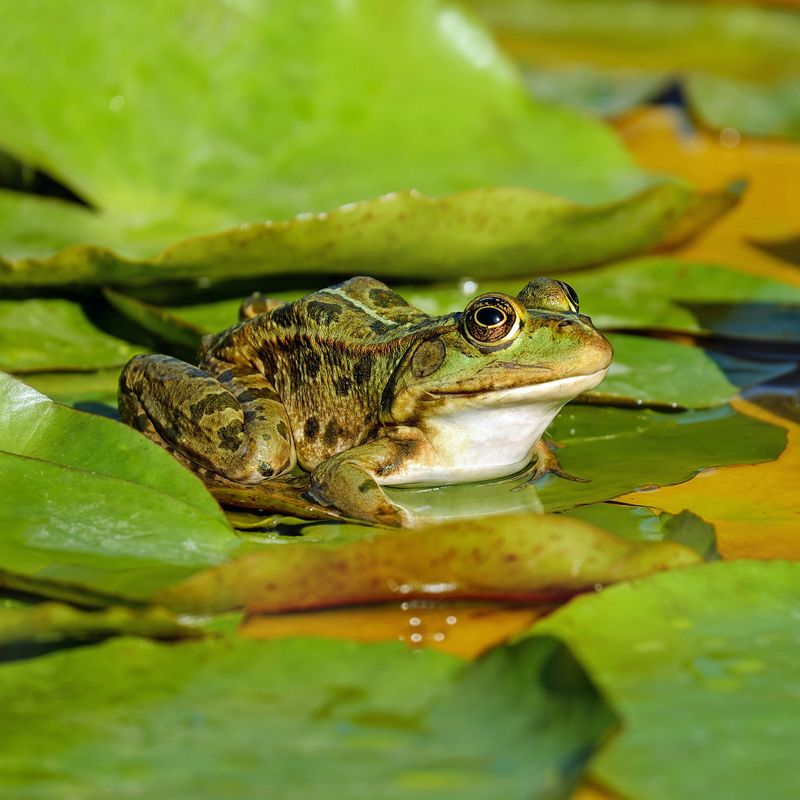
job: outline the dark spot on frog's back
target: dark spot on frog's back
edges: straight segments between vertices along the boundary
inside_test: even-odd
[[[408,306],[408,303],[400,296],[391,290],[383,288],[372,288],[369,293],[369,300],[375,306],[380,308],[401,307]]]
[[[321,325],[328,325],[337,319],[337,317],[342,313],[342,307],[334,303],[313,300],[307,303],[306,308],[309,318]]]
[[[306,351],[303,356],[304,372],[305,370],[305,377],[311,379],[316,378],[321,366],[321,359],[320,355],[312,351]]]
[[[240,437],[242,430],[241,424],[237,422],[233,422],[217,430],[220,447],[229,451],[234,452],[238,450],[240,446]]]
[[[190,412],[192,421],[197,422],[204,416],[215,413],[228,408],[238,410],[239,406],[236,400],[226,391],[206,395],[190,406]]]
[[[277,308],[269,313],[269,319],[271,320],[280,327],[286,328],[291,327],[294,322],[294,311],[292,303],[288,303]]]
[[[353,378],[358,385],[363,385],[370,380],[372,368],[372,359],[368,356],[364,356],[355,363],[353,369]]]
[[[346,433],[334,420],[330,420],[327,424],[323,436],[326,446],[333,447],[336,443],[341,434]]]
[[[351,388],[351,379],[346,377],[342,377],[337,379],[334,383],[335,390],[338,396],[342,397],[346,397],[349,393]]]
[[[306,440],[311,440],[315,438],[319,432],[319,423],[316,417],[311,416],[306,419],[304,430],[304,436]]]
[[[373,333],[380,334],[386,333],[390,328],[386,323],[376,320],[369,324],[370,329]]]

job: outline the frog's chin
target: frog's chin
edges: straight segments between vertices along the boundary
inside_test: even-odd
[[[421,429],[431,446],[429,457],[417,459],[380,482],[389,485],[432,485],[492,479],[514,474],[529,464],[533,456],[534,448],[547,427],[566,402],[600,383],[606,372],[606,368],[587,375],[570,376],[546,383],[485,392],[478,395],[442,395],[425,416]]]

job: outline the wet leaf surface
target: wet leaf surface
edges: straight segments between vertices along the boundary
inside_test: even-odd
[[[125,639],[20,663],[0,666],[0,692],[8,730],[0,756],[0,779],[7,789],[36,799],[76,791],[89,800],[122,791],[129,795],[192,798],[230,793],[253,794],[268,786],[284,799],[329,797],[333,784],[340,797],[374,799],[377,785],[384,798],[548,798],[568,798],[584,765],[615,718],[568,653],[552,640],[499,648],[473,664],[435,651],[414,652],[397,643],[368,645],[310,638],[267,642],[236,640],[166,646],[139,640]]]
[[[578,599],[534,627],[534,632],[565,641],[622,716],[622,728],[592,763],[591,774],[599,782],[626,797],[656,800],[679,797],[714,796],[746,800],[762,791],[767,780],[771,797],[791,798],[796,790],[796,772],[793,758],[800,701],[797,690],[800,673],[800,637],[796,620],[800,603],[800,565],[782,562],[738,562],[707,564],[637,581]]]
[[[687,548],[667,542],[648,544],[623,540],[585,523],[563,517],[519,515],[446,523],[417,530],[383,533],[338,546],[324,547],[290,543],[254,552],[155,593],[153,601],[184,613],[213,613],[243,606],[253,610],[270,612],[420,599],[441,600],[475,599],[538,602],[560,599],[605,583],[696,562],[700,557]]]
[[[89,584],[94,589],[120,591],[136,598],[202,567],[221,562],[238,543],[219,508],[196,477],[180,466],[171,456],[128,427],[103,418],[77,412],[53,403],[21,382],[0,373],[0,536],[0,562],[7,571]]]

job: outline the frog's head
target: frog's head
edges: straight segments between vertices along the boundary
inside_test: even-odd
[[[383,399],[383,419],[396,423],[413,423],[421,415],[451,413],[467,408],[541,405],[551,418],[564,403],[600,383],[611,361],[612,349],[607,339],[594,328],[590,319],[579,313],[578,297],[572,287],[561,281],[539,278],[530,282],[514,297],[500,293],[483,294],[470,301],[463,312],[442,320],[442,324],[422,333],[405,355],[385,389]]]

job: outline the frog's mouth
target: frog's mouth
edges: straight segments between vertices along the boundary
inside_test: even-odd
[[[535,383],[505,387],[488,384],[484,387],[473,389],[434,389],[427,392],[431,400],[467,400],[471,403],[487,406],[506,406],[527,405],[541,402],[566,401],[594,388],[602,381],[606,374],[608,366],[590,373],[575,375],[549,380],[545,379]],[[553,371],[541,368],[548,373]]]

